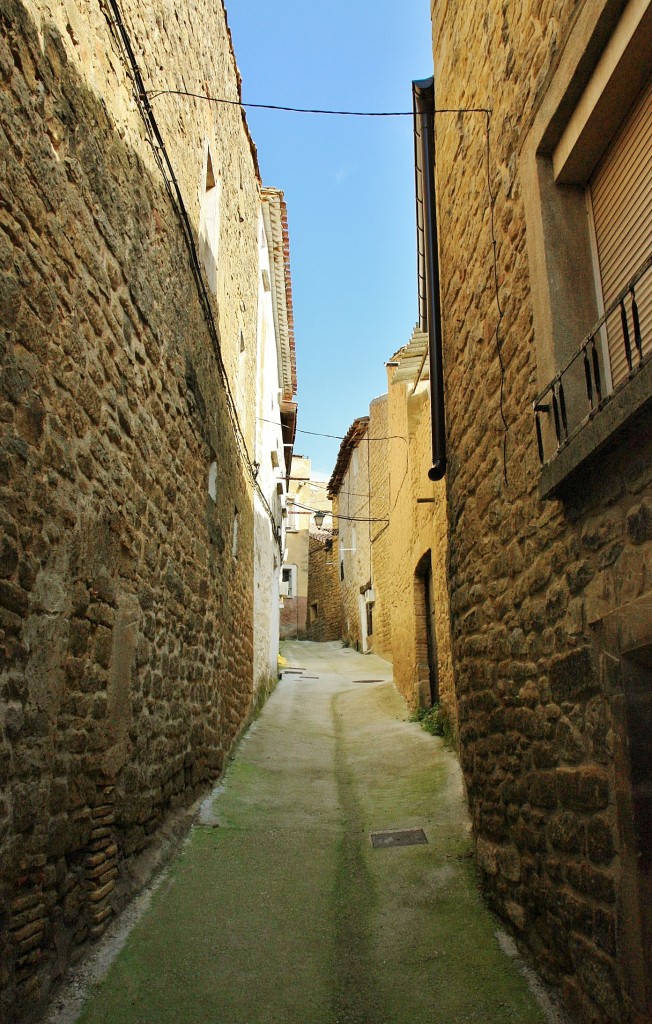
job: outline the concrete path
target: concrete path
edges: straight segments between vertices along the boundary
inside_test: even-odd
[[[340,648],[339,644],[289,643],[283,648],[290,665],[303,667],[303,673],[288,671],[239,748],[221,787],[205,805],[199,824],[80,1017],[83,1024],[417,1024],[539,1024],[545,1020],[515,962],[504,954],[496,936],[497,924],[482,906],[475,886],[459,768],[444,744],[407,720],[406,707],[391,683],[391,667],[379,659]],[[371,833],[423,828],[428,844],[373,848]]]

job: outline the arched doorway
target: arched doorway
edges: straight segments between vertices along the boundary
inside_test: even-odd
[[[429,549],[418,562],[415,572],[415,584],[414,588],[415,610],[417,682],[420,706],[433,705],[439,701],[439,687],[435,619],[435,606],[431,552]]]

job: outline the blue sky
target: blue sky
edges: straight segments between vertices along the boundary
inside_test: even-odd
[[[369,401],[386,390],[385,360],[408,340],[417,318],[413,150],[411,118],[347,118],[249,110],[246,114],[257,149],[264,184],[284,189],[288,212],[297,358],[300,430],[343,435],[354,418],[367,414]],[[242,79],[244,102],[364,110],[411,110],[411,80],[432,75],[429,0],[332,0],[327,4],[312,4],[302,0],[227,0],[228,17]],[[329,474],[334,465],[340,441],[298,433],[294,451],[312,457],[314,471]]]

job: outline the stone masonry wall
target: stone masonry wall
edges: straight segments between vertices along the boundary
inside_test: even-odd
[[[539,469],[532,411],[537,384],[524,205],[518,169],[518,150],[563,50],[568,30],[584,5],[563,1],[465,3],[433,3],[437,107],[491,107],[490,184],[496,198],[494,218],[501,318],[496,301],[487,186],[486,120],[483,114],[440,115],[437,122],[437,176],[444,321],[444,364],[448,445],[449,584],[462,761],[485,888],[495,909],[511,922],[549,979],[559,985],[567,1007],[576,1020],[603,1024],[647,1019],[637,997],[641,952],[632,936],[638,922],[636,859],[632,846],[626,711],[626,633],[650,618],[650,567],[652,526],[650,424],[640,423],[577,476],[564,500],[541,501],[538,496]]]
[[[369,407],[370,467],[370,516],[372,520],[371,533],[373,580],[375,599],[373,610],[373,653],[391,661],[391,627],[390,608],[387,598],[387,581],[390,570],[389,524],[381,520],[388,519],[389,507],[389,478],[388,405],[387,395],[382,395],[371,402]]]
[[[308,615],[306,639],[321,642],[341,639],[342,632],[339,570],[336,554],[336,546],[322,536],[311,535],[309,539]],[[317,603],[317,617],[311,622],[311,606]]]
[[[390,490],[388,543],[389,551],[389,580],[392,651],[396,685],[412,707],[429,706],[431,701],[425,615],[424,574],[429,564],[432,572],[435,615],[435,637],[439,698],[445,708],[454,733],[457,715],[452,672],[449,607],[446,577],[447,533],[445,490],[443,484],[433,485],[426,476],[431,463],[431,433],[427,384],[422,383],[417,393],[412,396],[412,385],[394,381],[391,368],[388,373],[388,415]],[[429,502],[417,502],[426,497]]]
[[[138,856],[151,847],[167,814],[194,799],[218,773],[243,723],[251,701],[252,507],[182,235],[133,102],[129,85],[101,7],[81,0],[54,5],[0,0],[0,196],[0,524],[0,1017],[8,1022],[32,1012],[88,940],[100,934],[127,891]],[[240,111],[169,99],[158,100],[157,112],[196,232],[208,138],[222,179],[221,239],[216,313],[229,375],[246,395],[255,346],[257,182],[254,159]],[[200,85],[237,96],[237,77],[221,7],[198,0],[184,5],[125,3],[125,16],[148,83]],[[217,499],[209,498],[207,485],[210,463],[217,463]],[[241,328],[248,345],[243,359],[236,342]]]

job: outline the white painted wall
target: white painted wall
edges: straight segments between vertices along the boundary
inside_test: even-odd
[[[258,302],[255,461],[259,463],[258,481],[280,525],[282,495],[278,494],[277,485],[284,480],[285,462],[280,417],[279,392],[281,384],[271,293],[266,287],[266,282],[271,280],[268,242],[261,213],[259,220],[259,281]],[[276,679],[279,638],[279,583],[281,567],[281,556],[273,536],[270,522],[257,493],[254,508],[254,693],[271,678]]]

